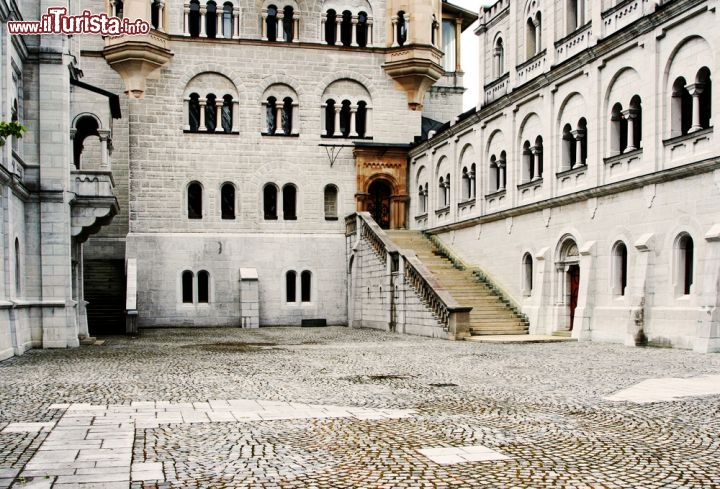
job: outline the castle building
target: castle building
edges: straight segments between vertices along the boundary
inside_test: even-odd
[[[37,20],[51,7],[65,6],[71,15],[87,11],[149,23],[146,34],[10,36],[4,28],[0,54],[2,118],[21,121],[29,130],[22,139],[13,138],[2,148],[1,195],[0,325],[0,359],[29,348],[76,346],[82,338],[155,326],[197,327],[326,324],[368,327],[455,339],[502,332],[568,335],[583,340],[663,345],[708,352],[720,350],[720,154],[714,147],[713,75],[720,66],[717,0],[530,1],[501,0],[475,14],[441,0],[191,0],[0,0],[0,21]],[[480,101],[476,108],[462,113],[463,78],[459,35],[478,19]]]

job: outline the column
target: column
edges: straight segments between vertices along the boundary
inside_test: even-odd
[[[162,0],[157,1],[158,7],[158,30],[164,32],[165,29],[164,24],[164,14],[165,2]]]
[[[110,135],[110,130],[104,129],[99,129],[98,133],[101,145],[101,170],[110,170],[110,164],[108,148],[108,142]]]
[[[299,134],[299,105],[297,102],[293,102],[292,106],[291,125],[291,134]]]
[[[405,40],[405,44],[410,44],[412,43],[411,39],[410,20],[410,15],[409,13],[405,13],[404,17],[405,21],[405,33],[406,31]]]
[[[267,9],[262,9],[261,12],[261,19],[262,17],[261,26],[261,38],[264,42],[268,40],[267,35],[267,17],[268,13]]]
[[[585,135],[584,131],[578,130],[573,132],[573,136],[575,137],[576,151],[575,166],[584,165],[585,163],[582,156],[583,142]]]
[[[233,34],[232,38],[235,39],[240,39],[240,8],[238,7],[234,7],[233,10],[233,22],[234,26],[233,30]]]
[[[184,33],[185,37],[190,35],[189,30],[189,7],[190,9],[189,3],[185,3],[184,6]]]
[[[321,15],[321,22],[320,39],[322,43],[326,43],[327,42],[325,34],[325,30],[327,21],[327,14],[328,13],[324,12]]]
[[[275,130],[274,134],[282,134],[284,133],[282,125],[282,121],[283,105],[281,101],[277,101],[275,105]]]
[[[199,37],[207,37],[206,28],[206,19],[207,7],[204,5],[200,7],[200,32]]]
[[[533,174],[532,181],[538,180],[542,178],[540,171],[540,157],[542,150],[534,145],[531,150],[533,161]]]
[[[456,21],[456,25],[455,34],[456,38],[455,42],[456,56],[456,63],[455,72],[462,72],[461,63],[461,45],[462,23],[462,19],[457,17]]]
[[[369,138],[372,137],[372,110],[370,107],[366,107],[366,119],[365,138]]]
[[[321,128],[321,136],[327,136],[327,125],[326,116],[327,108],[327,104],[323,103],[321,106],[320,126]]]
[[[279,42],[285,41],[283,24],[284,18],[284,14],[282,11],[278,10],[276,18],[277,18],[276,37],[276,41]]]
[[[198,131],[202,132],[208,130],[205,126],[205,112],[207,103],[206,99],[203,98],[199,100],[200,110],[200,119]]]
[[[399,46],[397,36],[397,28],[398,18],[397,16],[393,16],[391,17],[392,33],[392,42],[391,47],[397,47]]]
[[[506,188],[506,161],[501,159],[497,161],[499,176],[499,182],[500,186],[497,191],[504,191]]]
[[[336,15],[336,34],[335,45],[342,45],[341,39],[341,35],[342,29],[341,30],[342,22],[342,15]]]
[[[627,121],[627,146],[624,152],[627,153],[638,149],[635,145],[635,120],[637,116],[637,109],[625,109],[622,113]]]
[[[703,129],[700,119],[700,96],[702,93],[704,88],[704,84],[700,83],[696,83],[685,86],[692,97],[693,101],[692,110],[692,126],[688,132],[689,133],[695,132]]]
[[[357,137],[358,135],[356,131],[356,117],[358,106],[356,105],[351,105],[350,112],[350,134],[349,132],[350,137]]]
[[[224,132],[222,125],[222,110],[224,101],[221,97],[216,100],[216,123],[215,132]]]
[[[189,104],[190,100],[189,98],[185,98],[183,102],[183,116],[185,120],[186,124],[185,122],[183,129],[184,131],[188,131],[190,130],[189,119]]]
[[[541,25],[540,21],[536,18],[535,17],[532,21],[535,27],[535,42],[536,50],[534,54],[536,54],[542,51],[541,42]]]
[[[367,22],[367,47],[372,47],[373,43],[373,22],[372,18],[368,17]]]
[[[299,43],[300,41],[299,37],[300,29],[300,19],[297,15],[297,13],[295,13],[295,15],[293,19],[293,26],[294,24],[293,33],[293,42],[295,43]]]
[[[221,38],[225,37],[223,31],[223,23],[224,11],[222,5],[216,7],[216,38]]]
[[[334,135],[340,135],[342,134],[340,130],[340,114],[342,106],[341,104],[335,106],[335,128],[333,136]]]
[[[351,19],[352,36],[351,37],[351,46],[356,47],[358,47],[357,38],[357,33],[358,17],[357,15],[353,15]]]
[[[476,178],[475,171],[471,169],[468,176],[469,176],[470,188],[470,200],[474,200],[476,197]]]

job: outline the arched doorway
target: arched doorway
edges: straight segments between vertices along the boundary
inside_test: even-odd
[[[378,179],[371,184],[368,189],[369,198],[366,205],[366,211],[370,212],[373,218],[382,229],[389,229],[391,220],[391,198],[393,191],[391,184],[387,181],[382,179]]]
[[[565,307],[565,315],[566,320],[564,324],[566,330],[573,331],[575,320],[575,314],[578,303],[580,279],[579,252],[578,247],[574,239],[570,238],[566,238],[561,245],[557,263],[557,277],[558,303]]]

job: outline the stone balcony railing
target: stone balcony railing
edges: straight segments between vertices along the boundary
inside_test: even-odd
[[[496,80],[486,85],[485,86],[485,103],[486,105],[502,97],[508,93],[510,84],[509,77],[509,73],[505,74]]]
[[[517,85],[519,86],[531,80],[544,72],[547,65],[547,55],[546,50],[543,50],[525,62],[516,67],[517,73]]]
[[[80,242],[86,241],[89,236],[99,231],[101,227],[110,223],[112,219],[119,211],[119,205],[114,192],[114,183],[111,171],[107,170],[71,170],[72,191],[75,195],[71,202],[71,220],[72,236]]]
[[[555,64],[558,64],[572,57],[590,47],[590,43],[592,36],[592,23],[588,23],[581,27],[555,43]]]
[[[647,0],[626,0],[602,13],[602,38],[607,37],[629,25],[646,15],[654,11],[656,6],[655,1]]]

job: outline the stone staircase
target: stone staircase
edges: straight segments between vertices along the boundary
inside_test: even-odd
[[[387,235],[399,248],[413,250],[421,262],[427,267],[437,280],[452,296],[460,305],[471,307],[469,325],[471,336],[490,335],[527,335],[529,326],[527,319],[487,281],[480,272],[465,269],[456,261],[451,261],[449,254],[435,246],[428,238],[418,231],[395,230],[386,230]]]

